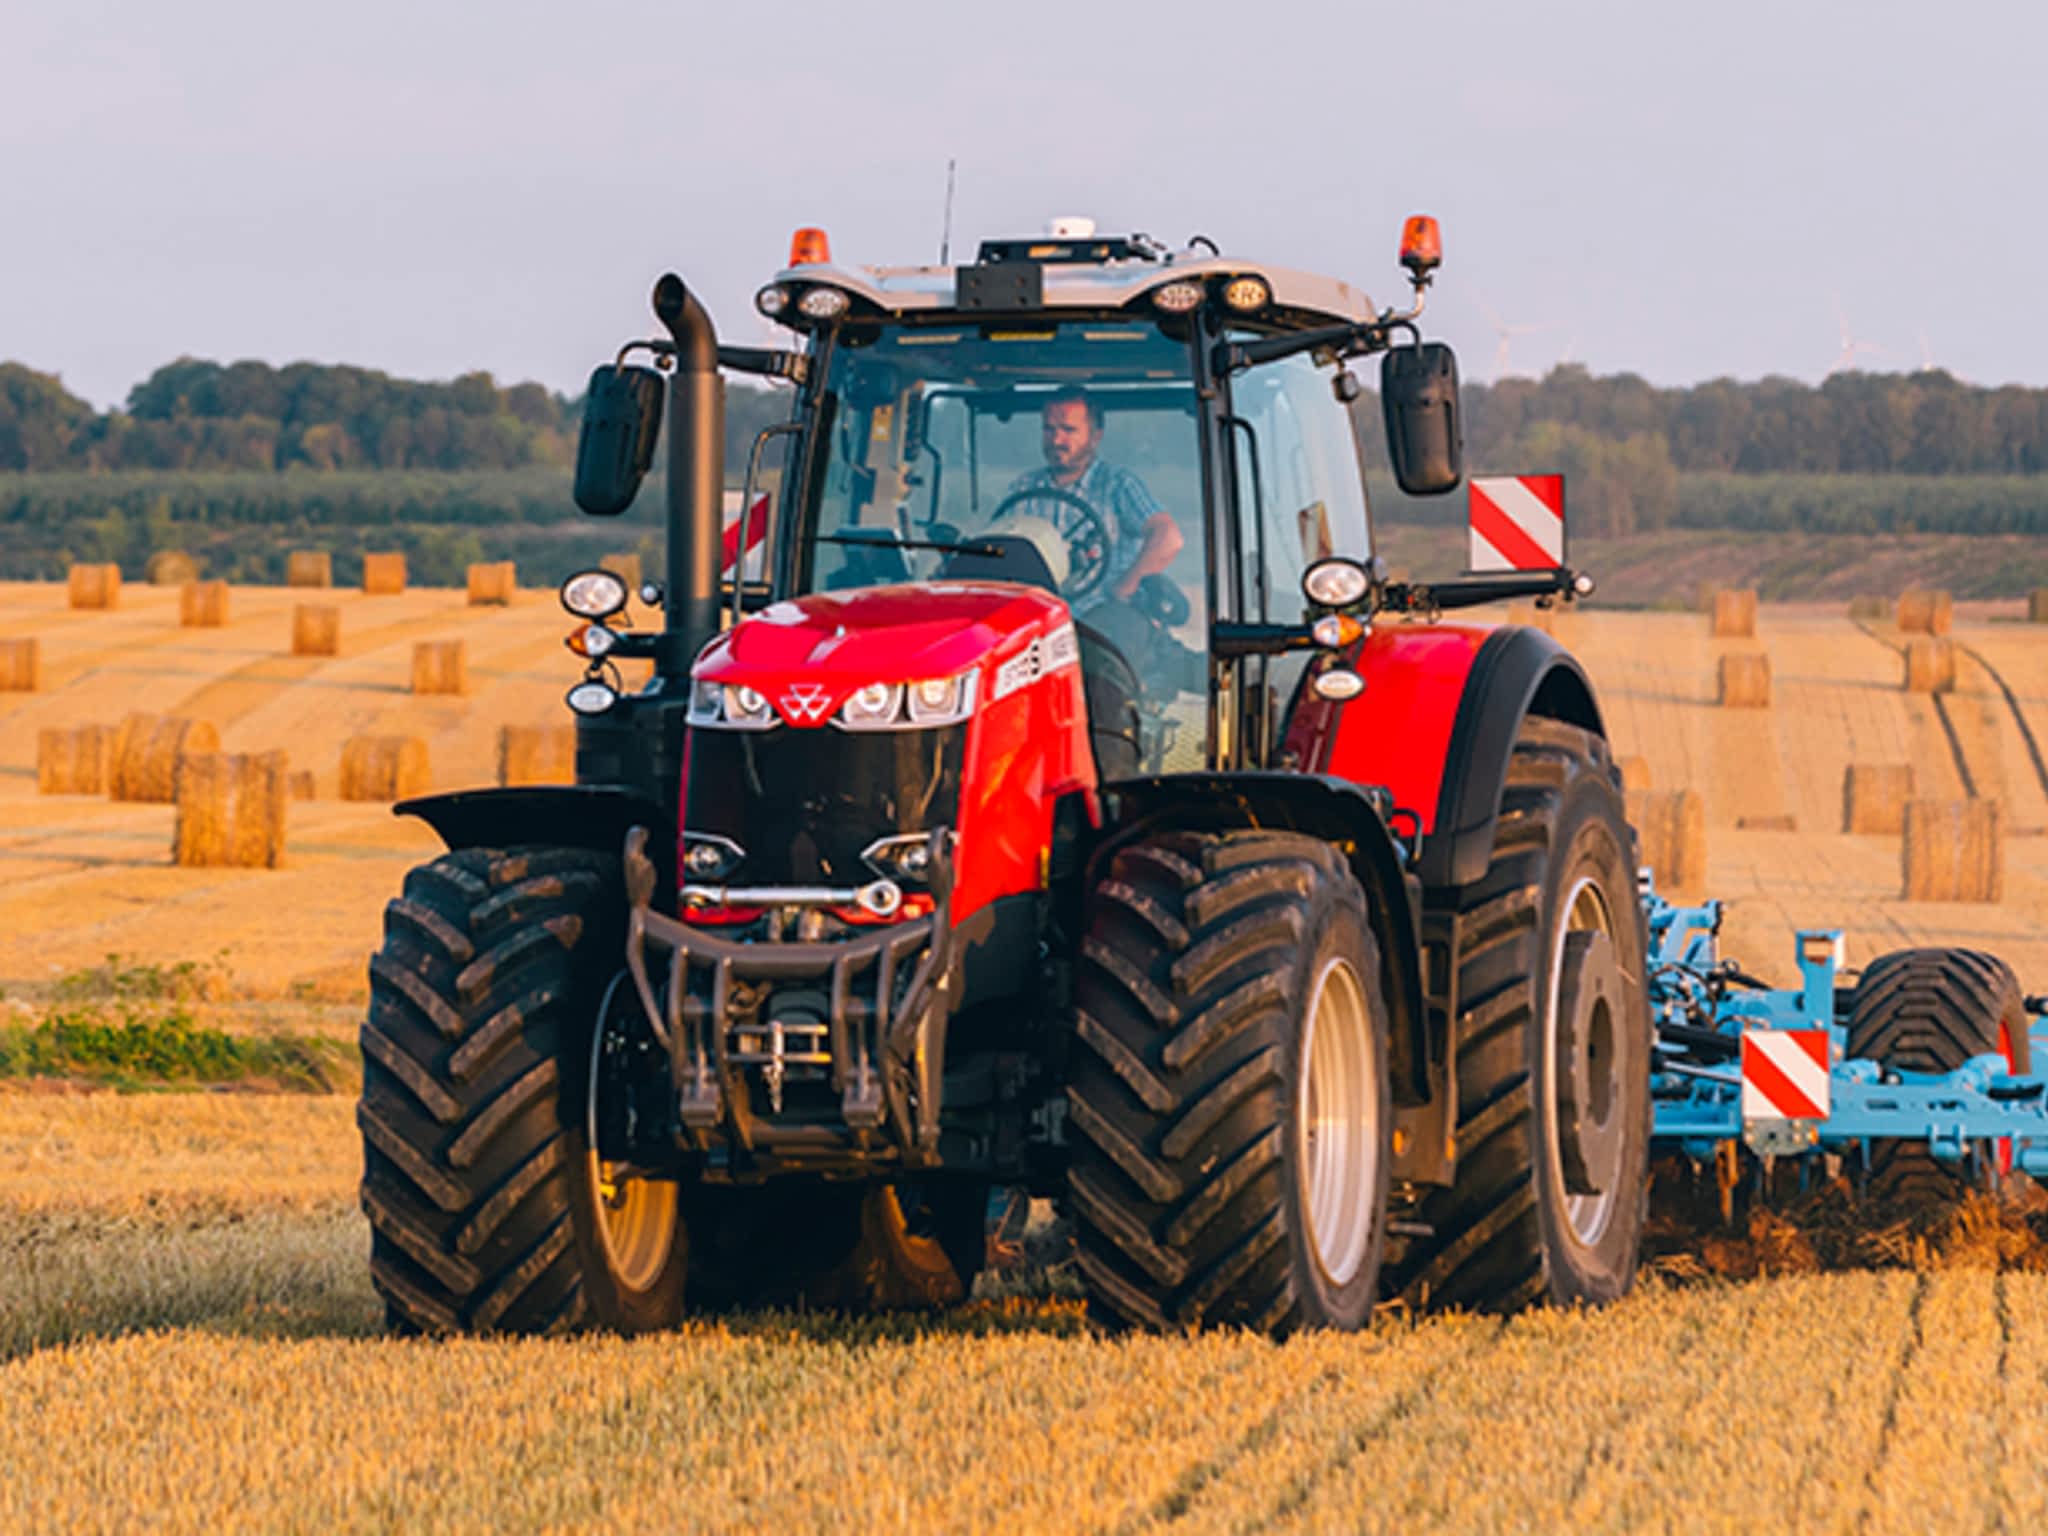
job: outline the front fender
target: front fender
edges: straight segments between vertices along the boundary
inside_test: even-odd
[[[657,801],[628,788],[603,785],[547,785],[462,790],[404,800],[393,806],[394,814],[424,820],[451,850],[542,844],[583,848],[613,854],[621,852],[627,831],[635,825],[649,829],[649,852],[659,875],[657,893],[674,893],[677,827],[674,815]]]

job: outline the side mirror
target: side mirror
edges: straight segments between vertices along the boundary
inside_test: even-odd
[[[605,365],[593,371],[585,400],[574,480],[574,500],[584,512],[594,515],[614,516],[629,508],[651,464],[659,433],[663,396],[663,379],[659,373],[646,367]]]
[[[1421,496],[1444,494],[1456,488],[1462,478],[1462,436],[1459,418],[1459,389],[1455,355],[1446,344],[1431,342],[1388,350],[1382,358],[1381,394],[1390,458],[1397,484],[1406,495]]]

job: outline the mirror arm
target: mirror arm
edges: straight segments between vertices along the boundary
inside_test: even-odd
[[[785,379],[798,384],[805,383],[809,372],[809,360],[806,354],[781,350],[734,346],[719,344],[716,349],[717,364],[721,368],[752,375]],[[648,338],[628,341],[618,351],[614,365],[622,367],[633,352],[643,349],[652,355],[658,368],[665,372],[673,370],[677,347],[672,340]]]
[[[1220,659],[1231,659],[1250,656],[1271,655],[1318,648],[1311,626],[1303,624],[1242,623],[1219,621],[1210,625],[1209,654]]]
[[[1570,601],[1593,592],[1592,578],[1565,568],[1548,571],[1469,575],[1435,583],[1388,582],[1382,586],[1376,606],[1377,611],[1413,613],[1462,608],[1515,598],[1556,596]]]

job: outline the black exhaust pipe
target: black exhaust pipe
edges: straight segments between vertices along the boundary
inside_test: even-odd
[[[688,695],[690,663],[719,630],[722,554],[724,386],[719,372],[717,333],[707,312],[676,273],[660,277],[652,295],[653,310],[675,342],[675,364],[669,391],[666,565],[663,632],[657,642],[655,664],[658,692]]]

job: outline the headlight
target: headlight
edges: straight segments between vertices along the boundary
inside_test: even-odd
[[[723,687],[715,682],[698,679],[693,680],[691,702],[687,717],[688,723],[694,725],[715,725],[723,723]]]
[[[841,724],[850,729],[885,729],[897,724],[902,704],[903,689],[901,684],[872,683],[857,690],[844,702],[840,714]]]
[[[619,694],[604,681],[587,680],[571,688],[566,695],[566,702],[572,711],[581,716],[596,716],[607,712],[618,702]]]
[[[790,290],[780,285],[770,285],[759,290],[755,300],[758,312],[772,319],[780,316],[787,310],[790,300]]]
[[[911,723],[922,726],[932,726],[953,723],[965,718],[973,712],[976,674],[969,672],[942,679],[926,679],[909,684],[907,690],[908,713]]]
[[[592,620],[601,620],[627,607],[629,593],[625,580],[609,570],[593,569],[575,573],[564,582],[560,590],[560,601],[566,610],[579,617]]]
[[[764,696],[750,686],[725,686],[722,690],[722,702],[726,722],[732,725],[751,728],[765,728],[775,723],[775,719]]]

